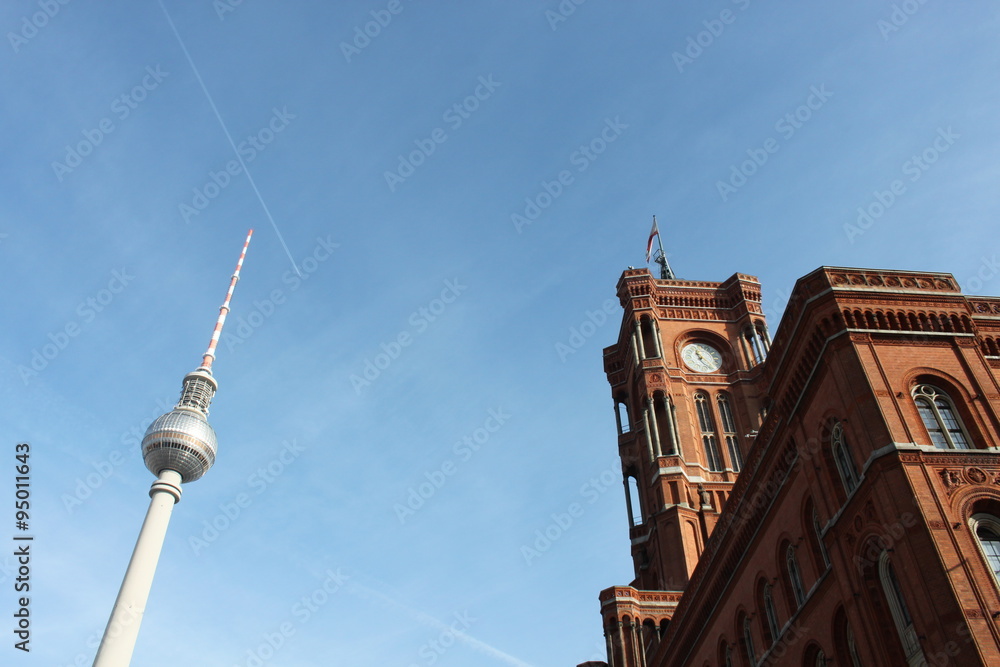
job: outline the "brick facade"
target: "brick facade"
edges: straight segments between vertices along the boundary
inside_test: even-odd
[[[772,344],[760,306],[760,285],[754,277],[738,274],[721,283],[655,279],[645,270],[626,270],[617,287],[624,314],[617,344],[605,349],[604,362],[616,406],[626,498],[634,518],[629,530],[635,573],[633,583],[604,590],[599,597],[610,666],[621,667],[780,665],[1000,665],[1000,594],[995,573],[1000,567],[1000,299],[964,296],[950,274],[822,267],[797,281]],[[999,551],[992,565],[986,551]]]

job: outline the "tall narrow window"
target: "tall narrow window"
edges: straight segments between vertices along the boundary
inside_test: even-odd
[[[902,644],[907,662],[911,665],[920,665],[924,659],[922,653],[912,619],[901,590],[900,585],[887,551],[882,551],[879,561],[879,573],[884,592],[889,605],[892,617]]]
[[[707,398],[707,394],[699,391],[695,396],[695,400],[706,458],[710,471],[718,472],[723,470],[716,439],[714,424]]]
[[[818,516],[818,512],[814,506],[812,512],[812,525],[817,546],[822,560],[825,567],[829,568],[831,564],[827,550],[823,541],[823,535],[822,526]]]
[[[798,564],[794,547],[789,545],[786,551],[786,562],[791,590],[797,607],[801,607],[805,600],[805,595],[801,575],[801,571]]]
[[[637,480],[634,476],[629,475],[626,479],[627,487],[627,502],[630,515],[630,520],[633,527],[643,524],[643,517],[640,497]]]
[[[771,584],[765,584],[763,591],[763,603],[767,625],[769,630],[772,641],[776,641],[780,633],[780,629],[773,597],[773,588]]]
[[[973,530],[986,561],[996,580],[1000,583],[1000,520],[989,514],[977,514],[972,517]]]
[[[764,359],[764,350],[761,342],[755,329],[750,326],[746,326],[743,331],[743,335],[745,342],[745,346],[748,350],[750,366],[754,366],[760,364]]]
[[[619,430],[619,435],[631,432],[631,426],[627,403],[623,400],[619,400],[615,402],[616,420]]]
[[[862,665],[858,652],[854,635],[849,623],[847,629],[847,640],[848,652],[851,659],[851,667],[862,667]]]
[[[834,425],[831,438],[831,443],[833,456],[847,494],[850,495],[858,484],[858,476],[845,438],[842,424],[839,422]]]
[[[761,320],[755,323],[755,329],[758,337],[763,347],[765,355],[769,352],[770,344],[770,339],[765,325]]]
[[[752,626],[750,618],[744,616],[743,623],[743,634],[744,646],[747,656],[748,664],[753,665],[757,665],[756,650],[754,644],[752,632]]]
[[[652,319],[646,316],[641,318],[639,326],[640,330],[640,346],[643,353],[643,359],[649,359],[657,358],[661,357],[658,332]]]
[[[725,663],[724,661],[725,667],[733,667],[732,650],[731,646],[727,644],[724,649]]]
[[[935,447],[946,449],[968,449],[970,445],[963,426],[948,395],[935,387],[925,384],[920,384],[913,389],[913,397],[924,425]]]
[[[731,407],[728,395],[725,393],[718,393],[717,400],[722,426],[723,433],[731,463],[734,471],[739,472],[742,468],[743,462],[738,439],[736,426]]]

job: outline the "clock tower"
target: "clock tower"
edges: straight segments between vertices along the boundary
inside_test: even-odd
[[[761,288],[755,277],[737,273],[722,283],[681,280],[674,278],[656,279],[645,269],[629,269],[623,273],[616,290],[625,314],[616,344],[604,350],[604,368],[612,389],[624,481],[635,578],[630,585],[610,588],[600,594],[609,653],[616,667],[641,665],[646,648],[662,636],[737,478],[767,406],[762,404],[762,365],[771,345],[761,307]]]

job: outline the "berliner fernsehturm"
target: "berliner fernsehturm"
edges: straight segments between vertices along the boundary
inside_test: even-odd
[[[94,662],[94,667],[127,667],[130,662],[173,507],[181,498],[181,484],[199,479],[214,464],[217,450],[217,436],[208,422],[209,407],[218,385],[212,374],[211,368],[231,299],[253,231],[251,228],[247,236],[219,314],[211,340],[199,367],[185,376],[181,396],[174,409],[153,421],[143,437],[141,448],[146,467],[157,477],[150,490],[151,501],[110,618]]]

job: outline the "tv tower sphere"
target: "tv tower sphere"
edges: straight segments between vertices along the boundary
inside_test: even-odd
[[[218,384],[203,366],[185,377],[181,398],[173,410],[160,416],[150,424],[143,438],[141,448],[146,467],[157,477],[162,470],[172,470],[180,473],[182,483],[188,483],[201,478],[215,462],[217,450],[217,435],[207,420],[208,406]]]

